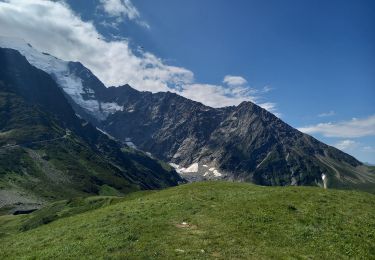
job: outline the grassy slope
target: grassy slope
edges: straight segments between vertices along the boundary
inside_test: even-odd
[[[375,196],[370,194],[350,191],[328,190],[306,187],[263,187],[243,183],[208,182],[189,184],[156,192],[134,193],[124,198],[105,197],[87,198],[83,200],[62,201],[27,216],[0,216],[0,243],[2,247],[0,254],[1,259],[25,257],[48,258],[96,258],[100,257],[117,258],[155,258],[166,259],[217,258],[221,259],[236,258],[317,258],[331,259],[356,257],[361,258],[375,258]]]

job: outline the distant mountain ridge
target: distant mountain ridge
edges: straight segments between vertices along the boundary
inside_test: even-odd
[[[86,68],[78,62],[64,62],[64,72],[55,69],[58,59],[45,55],[52,59],[46,70],[56,81],[64,91],[76,113],[118,139],[132,144],[155,157],[169,162],[185,178],[190,180],[223,179],[238,181],[249,181],[264,185],[322,185],[322,173],[328,177],[328,187],[353,188],[375,191],[375,176],[371,170],[353,157],[335,148],[322,143],[310,136],[302,133],[288,125],[268,111],[250,102],[244,102],[237,106],[218,108],[212,108],[169,92],[163,93],[139,92],[128,85],[107,88]],[[0,39],[0,43],[16,49],[21,49],[21,53],[34,65],[42,69],[44,65],[39,65],[38,58],[41,54],[25,44],[6,43]]]

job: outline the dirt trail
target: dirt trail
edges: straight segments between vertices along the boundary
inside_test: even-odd
[[[61,137],[45,140],[37,141],[26,143],[21,144],[5,145],[1,147],[0,148],[1,149],[6,149],[10,148],[26,146],[27,145],[41,143],[50,142],[67,138],[71,133],[69,132],[71,131],[67,131],[65,135]]]

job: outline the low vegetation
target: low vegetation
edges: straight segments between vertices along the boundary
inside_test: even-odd
[[[349,258],[370,259],[375,257],[375,196],[368,193],[349,191],[331,190],[309,187],[264,187],[245,183],[207,182],[183,185],[161,191],[147,192],[136,192],[123,197],[96,197],[59,201],[29,215],[0,216],[0,259],[17,259],[23,257],[33,259],[50,258],[67,259],[101,258],[116,259],[199,259],[300,258],[328,259]]]

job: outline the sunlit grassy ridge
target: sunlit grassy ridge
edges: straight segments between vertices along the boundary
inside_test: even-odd
[[[263,187],[243,183],[207,182],[190,184],[155,192],[134,193],[125,198],[107,197],[97,197],[58,202],[27,216],[0,216],[0,258],[56,258],[60,259],[77,258],[107,258],[122,259],[126,258],[197,259],[216,258],[220,259],[239,258],[314,258],[318,259],[357,258],[375,258],[375,196],[370,194],[350,191],[327,190],[305,187]]]

